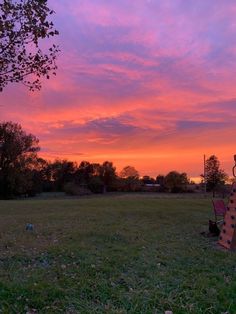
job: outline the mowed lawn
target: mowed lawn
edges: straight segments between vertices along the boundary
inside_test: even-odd
[[[138,313],[163,313],[167,310],[172,310],[174,314],[204,313],[221,314],[225,313],[236,314],[236,253],[228,252],[218,249],[215,238],[204,238],[199,232],[207,231],[208,219],[212,217],[211,199],[201,199],[188,197],[183,199],[167,198],[161,199],[153,194],[137,195],[121,195],[101,196],[77,199],[0,201],[0,313]],[[24,230],[26,223],[34,223],[34,232]]]

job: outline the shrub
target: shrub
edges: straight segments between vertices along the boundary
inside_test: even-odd
[[[88,186],[91,192],[96,193],[103,193],[104,189],[104,185],[101,179],[100,178],[95,176],[96,177],[92,177],[90,181]]]

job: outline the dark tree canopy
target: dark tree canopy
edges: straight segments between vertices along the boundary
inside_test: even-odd
[[[54,12],[47,7],[47,0],[3,0],[0,4],[0,91],[11,82],[20,82],[24,84],[31,90],[40,89],[41,85],[40,78],[43,77],[49,78],[50,73],[54,74],[57,67],[55,63],[57,54],[59,50],[57,46],[53,44],[45,53],[40,47],[40,41],[58,34],[58,31],[54,29],[54,24],[47,18]]]
[[[33,184],[32,180],[34,180],[32,176],[35,169],[37,168],[38,162],[37,152],[39,151],[38,140],[34,135],[28,134],[23,130],[21,126],[15,123],[9,122],[0,123],[0,193],[4,198],[8,198],[14,195],[27,193],[31,189]]]
[[[168,191],[174,193],[186,191],[189,181],[186,173],[180,173],[176,171],[172,171],[168,173],[164,179],[164,184]]]
[[[73,180],[73,176],[76,170],[76,165],[74,162],[66,160],[61,160],[57,159],[52,163],[48,163],[47,172],[51,173],[50,174],[50,180],[54,182],[55,187],[57,191],[62,191],[65,184],[72,181]]]
[[[120,173],[120,177],[123,178],[132,178],[137,179],[139,178],[139,174],[137,170],[132,166],[127,166],[125,167],[124,167]]]
[[[205,178],[207,186],[207,190],[213,192],[213,198],[215,195],[216,190],[224,185],[226,180],[227,180],[227,175],[223,169],[220,169],[220,163],[218,159],[215,155],[211,155],[206,161],[206,167],[205,165],[206,176]]]
[[[86,161],[82,161],[79,166],[79,167],[76,172],[76,182],[80,184],[88,184],[90,180],[93,175],[93,166],[90,162]]]
[[[99,176],[104,185],[104,192],[108,190],[107,189],[113,185],[116,179],[116,169],[113,164],[112,162],[106,161],[101,165],[100,170],[100,174]]]
[[[141,183],[139,179],[139,174],[137,170],[132,166],[126,166],[121,170],[120,175],[121,181],[119,182],[123,185],[122,189],[125,191],[135,191],[139,189],[141,184]]]

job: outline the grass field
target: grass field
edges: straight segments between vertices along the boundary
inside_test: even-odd
[[[225,252],[216,246],[216,239],[203,237],[199,232],[207,230],[208,219],[213,215],[210,200],[193,198],[177,199],[162,199],[150,194],[143,195],[124,195],[84,198],[79,199],[0,201],[0,313],[138,313],[162,313],[166,310],[172,310],[174,314],[193,313],[197,314],[206,313],[218,314],[225,313],[236,314],[236,253]],[[25,231],[25,223],[34,223],[34,232]]]

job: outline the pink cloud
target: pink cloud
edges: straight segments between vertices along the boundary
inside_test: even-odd
[[[120,167],[133,163],[143,173],[153,174],[170,170],[170,166],[197,176],[201,171],[202,154],[217,154],[224,162],[225,167],[230,171],[231,163],[231,156],[234,152],[235,122],[236,114],[234,101],[236,94],[234,79],[236,70],[235,3],[230,0],[226,4],[221,1],[183,1],[179,0],[151,1],[138,0],[134,1],[95,1],[97,0],[75,2],[71,0],[50,1],[56,11],[55,20],[60,32],[58,39],[62,51],[58,61],[59,70],[55,78],[45,81],[41,92],[29,93],[24,87],[15,85],[9,86],[0,96],[0,110],[1,120],[11,120],[22,123],[25,128],[40,138],[44,157],[53,158],[61,155],[78,161],[86,158],[93,161],[113,160]]]

